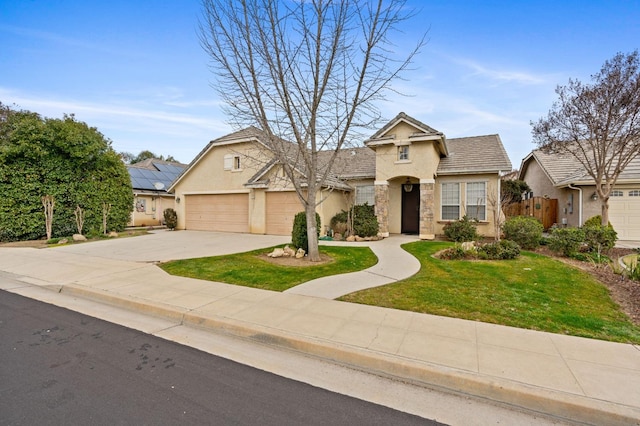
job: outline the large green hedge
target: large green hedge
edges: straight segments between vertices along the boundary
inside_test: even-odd
[[[129,219],[133,203],[133,195],[129,176],[126,167],[112,147],[110,141],[94,128],[67,115],[60,119],[44,118],[34,112],[13,110],[0,103],[0,195],[0,241],[39,239],[46,235],[43,209],[41,198],[45,195],[52,195],[55,200],[53,223],[53,236],[67,236],[77,232],[74,211],[78,205],[86,212],[83,233],[94,234],[101,232],[103,204],[111,204],[107,222],[108,230],[122,230]]]

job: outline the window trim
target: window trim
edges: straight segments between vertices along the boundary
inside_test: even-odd
[[[442,182],[440,185],[440,217],[442,221],[454,221],[460,219],[461,205],[461,182]],[[444,193],[445,195],[445,185],[455,185],[457,188],[457,204],[445,204]],[[456,218],[445,218],[444,211],[444,207],[457,207],[458,210]]]
[[[472,181],[468,182],[465,182],[465,192],[466,210],[465,214],[471,219],[475,219],[482,222],[487,220],[487,187],[488,189],[487,181]],[[469,194],[470,186],[475,184],[483,184],[483,190],[484,196],[482,199],[483,203],[478,203],[475,201],[472,203],[470,203],[470,198]],[[472,217],[469,214],[469,209],[471,206],[476,207],[482,207],[482,218],[476,217]]]
[[[408,145],[401,145],[397,146],[397,154],[396,161],[402,163],[410,162],[410,146]]]

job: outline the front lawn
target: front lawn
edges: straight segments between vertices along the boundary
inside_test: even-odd
[[[550,332],[622,342],[640,343],[640,328],[633,325],[626,316],[611,299],[606,288],[587,273],[569,266],[557,260],[530,252],[523,252],[519,259],[504,261],[492,261],[442,260],[431,257],[435,253],[452,245],[445,242],[413,242],[402,247],[421,261],[421,269],[419,273],[408,279],[392,284],[361,291],[339,298],[345,301],[479,321]]]
[[[301,266],[293,266],[281,265],[264,258],[265,254],[271,252],[274,248],[267,248],[238,254],[182,260],[171,261],[160,265],[162,269],[173,275],[220,282],[276,291],[282,291],[302,283],[318,278],[331,275],[348,273],[369,268],[377,263],[377,258],[368,247],[320,246],[320,254],[330,260],[316,264],[303,260],[292,261],[292,263],[299,262]]]

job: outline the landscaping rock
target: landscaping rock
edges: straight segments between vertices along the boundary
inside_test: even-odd
[[[334,233],[333,238],[336,241],[342,241],[343,239],[343,235],[339,233]]]
[[[296,251],[295,256],[295,258],[298,259],[300,259],[304,257],[305,255],[305,250],[301,248],[300,248]]]
[[[361,237],[358,235],[355,236],[355,241],[357,242],[361,242],[365,241],[365,238]]]
[[[475,242],[471,241],[472,242],[464,242],[461,244],[461,248],[465,251],[475,250]]]
[[[114,231],[110,231],[112,232],[109,232],[108,237],[111,238],[116,238],[120,235],[116,232]]]
[[[276,258],[283,257],[284,255],[284,249],[280,248],[276,248],[270,253],[266,255],[269,257]]]
[[[347,243],[348,242],[352,242],[356,241],[356,240],[355,236],[351,235],[346,238]]]
[[[68,243],[68,239],[66,238],[62,238],[64,239],[59,240],[57,244],[66,244]]]
[[[296,251],[291,248],[287,245],[286,245],[283,250],[284,252],[283,256],[288,257],[292,257],[296,256]]]
[[[73,241],[79,242],[80,241],[87,241],[87,239],[84,235],[78,234],[74,234],[72,237]]]

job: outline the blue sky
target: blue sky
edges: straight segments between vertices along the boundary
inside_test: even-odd
[[[198,0],[95,1],[91,0],[0,0],[0,101],[50,117],[60,117],[65,113],[74,113],[78,119],[98,128],[112,143],[117,151],[139,152],[146,149],[188,163],[210,140],[231,132],[211,84],[215,81],[207,66],[208,58],[198,43],[197,24],[201,6]],[[420,32],[429,27],[428,42],[413,67],[395,87],[410,97],[390,96],[380,107],[389,120],[402,111],[445,133],[449,138],[499,133],[515,168],[532,148],[530,122],[546,114],[556,98],[555,87],[573,77],[585,82],[618,52],[628,53],[640,47],[640,0],[596,1],[427,1],[413,0],[409,3],[420,10],[397,40],[399,48],[413,43]]]

